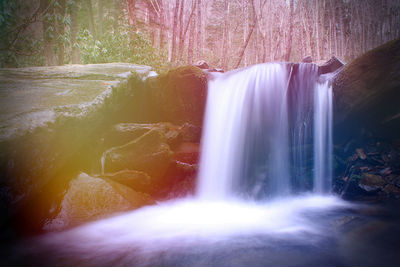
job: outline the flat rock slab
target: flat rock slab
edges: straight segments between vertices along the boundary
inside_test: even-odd
[[[140,76],[144,78],[151,74],[151,67],[147,66],[124,63],[110,63],[106,64],[70,65],[49,67],[7,68],[0,69],[0,141],[16,133],[22,132],[44,124],[55,119],[60,113],[73,116],[79,115],[87,110],[90,106],[102,101],[107,94],[111,92],[111,88],[119,83],[128,79],[132,72],[136,72]]]

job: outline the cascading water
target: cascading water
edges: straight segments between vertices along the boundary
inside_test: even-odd
[[[243,188],[250,189],[250,194],[259,194],[266,177],[270,177],[266,186],[270,188],[272,192],[281,195],[287,194],[289,189],[288,157],[288,130],[286,97],[288,81],[288,74],[285,66],[280,64],[265,64],[246,69],[240,72],[214,79],[209,83],[208,98],[203,136],[202,155],[200,161],[200,166],[198,188],[198,197],[208,199],[231,197]]]
[[[332,104],[332,89],[329,85],[328,81],[317,83],[314,94],[314,135],[314,191],[317,193],[323,193],[331,191],[332,177],[332,159],[333,151],[332,128],[333,105]]]
[[[209,82],[208,95],[202,141],[202,149],[196,197],[157,204],[63,232],[46,235],[41,240],[42,246],[51,250],[62,259],[76,259],[82,265],[115,265],[156,266],[165,265],[178,266],[193,265],[190,259],[203,259],[201,266],[222,265],[237,265],[234,251],[245,251],[255,246],[268,249],[261,252],[261,256],[249,265],[279,265],[274,262],[275,252],[267,252],[279,242],[283,242],[284,248],[307,244],[315,252],[315,242],[326,237],[327,227],[324,211],[349,205],[332,196],[309,195],[301,196],[291,195],[292,192],[302,191],[306,188],[317,193],[330,192],[332,161],[332,90],[327,82],[320,82],[317,67],[311,64],[294,65],[285,63],[259,65],[223,74],[215,74]],[[215,248],[219,248],[224,255],[231,250],[230,263],[214,261],[220,257],[213,255]],[[285,261],[287,257],[283,252],[281,259]],[[329,265],[323,264],[308,264],[307,266]],[[264,255],[270,255],[272,260],[268,262],[269,258]],[[161,254],[166,257],[158,259]],[[249,252],[261,251],[256,249]],[[189,262],[181,261],[186,258]]]
[[[275,63],[258,65],[234,73],[218,76],[209,82],[208,99],[205,120],[197,193],[201,199],[220,199],[244,195],[251,198],[263,198],[267,196],[284,196],[298,189],[297,184],[306,179],[305,170],[310,147],[314,141],[314,191],[318,193],[330,192],[332,162],[332,92],[328,82],[321,83],[317,81],[318,75],[317,65],[309,64],[292,65]],[[289,158],[290,150],[294,156]],[[315,134],[312,136],[312,126]]]

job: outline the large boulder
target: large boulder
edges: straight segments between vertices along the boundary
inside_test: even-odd
[[[173,152],[170,149],[165,136],[156,130],[152,130],[133,140],[123,145],[111,148],[105,152],[104,159],[104,164],[103,168],[106,173],[124,170],[135,170],[144,172],[157,179],[163,177],[168,167],[172,161]]]
[[[148,96],[152,111],[158,114],[158,121],[167,121],[179,125],[181,125],[187,122],[192,124],[202,126],[203,116],[205,107],[207,91],[207,74],[197,67],[193,66],[186,66],[171,70],[167,73],[147,80],[149,87]]]
[[[342,71],[333,79],[333,86],[335,101],[335,121],[337,125],[342,125],[343,127],[337,127],[339,135],[344,135],[348,136],[353,135],[355,131],[365,130],[367,128],[377,135],[384,137],[396,137],[400,136],[400,39],[396,39],[372,50],[371,50],[344,67]]]
[[[107,217],[116,213],[136,209],[146,205],[155,204],[150,196],[146,194],[137,192],[121,184],[108,180],[97,178],[81,173],[78,177],[70,182],[68,190],[62,201],[59,213],[53,220],[47,222],[44,227],[47,230],[59,230],[72,227],[94,220]]]

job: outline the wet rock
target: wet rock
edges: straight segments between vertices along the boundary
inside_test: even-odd
[[[400,176],[398,176],[394,174],[391,174],[387,176],[386,175],[385,180],[388,181],[386,182],[390,184],[397,185],[397,182],[400,186]]]
[[[323,65],[319,66],[319,72],[322,74],[330,73],[334,72],[344,66],[344,63],[339,59],[335,56],[332,57],[332,58],[325,63]]]
[[[364,173],[362,177],[359,182],[359,186],[363,189],[368,192],[375,191],[382,189],[385,185],[386,183],[381,176],[368,173]]]
[[[163,135],[170,146],[173,146],[179,141],[180,127],[174,125],[170,123],[160,122],[162,123],[121,123],[113,126],[111,130],[107,133],[104,139],[104,143],[105,147],[119,146],[133,140],[138,138],[144,134],[150,131],[156,131]]]
[[[54,121],[58,116],[66,115],[70,116],[83,114],[101,100],[100,94],[105,96],[110,89],[125,81],[131,76],[133,70],[139,77],[145,77],[151,71],[151,67],[124,63],[110,63],[108,64],[68,65],[63,66],[43,67],[36,67],[9,69],[0,69],[0,91],[8,93],[0,95],[0,138],[1,140],[30,131],[35,128],[45,125],[49,122]]]
[[[134,190],[140,192],[147,193],[151,194],[155,189],[155,185],[151,182],[153,182],[153,179],[146,173],[140,171],[130,170],[123,170],[118,172],[112,173],[108,173],[100,176],[100,177],[107,178],[111,180],[119,183],[129,187]]]
[[[194,193],[198,168],[198,164],[193,164],[187,163],[180,161],[175,161],[174,164],[171,164],[166,174],[158,185],[160,189],[157,195],[160,199],[170,199],[178,197],[183,197]]]
[[[388,167],[386,168],[381,170],[379,173],[384,176],[391,174],[392,171],[391,171],[390,167]]]
[[[364,160],[368,157],[367,156],[364,151],[363,149],[359,148],[355,150],[357,151],[356,152],[360,159]]]
[[[223,69],[219,68],[212,68],[205,70],[208,72],[215,72],[224,73],[225,71]]]
[[[300,61],[303,63],[312,63],[313,61],[311,56],[307,56],[305,57]]]
[[[399,188],[396,186],[389,184],[390,185],[386,185],[383,189],[384,192],[388,194],[400,196],[400,188]]]
[[[199,160],[199,153],[200,145],[197,143],[183,143],[179,145],[179,147],[175,151],[174,158],[176,161],[189,164],[191,165],[193,164],[197,164]]]
[[[206,61],[202,60],[201,60],[197,62],[193,65],[201,69],[208,69],[210,68]]]
[[[144,172],[156,179],[161,178],[165,173],[169,165],[172,161],[173,152],[170,149],[165,136],[156,130],[151,130],[138,138],[123,145],[112,148],[105,153],[105,164],[104,168],[105,172],[115,172],[123,170],[135,170]]]
[[[143,193],[139,193],[121,184],[108,180],[92,177],[82,172],[78,177],[70,182],[68,190],[61,204],[60,211],[55,219],[48,222],[44,227],[45,230],[59,230],[79,225],[83,223],[107,217],[115,213],[139,208],[145,205],[155,204],[149,195]]]
[[[193,66],[186,66],[184,67],[176,68],[163,75],[153,78],[148,78],[147,83],[148,87],[147,92],[151,107],[152,112],[156,113],[157,121],[165,121],[173,123],[177,125],[181,125],[185,123],[190,123],[194,125],[202,126],[203,116],[205,107],[207,91],[207,74],[197,67]]]
[[[180,134],[182,143],[183,142],[193,142],[200,143],[201,136],[202,132],[202,128],[199,126],[188,123],[184,123],[179,129]]]

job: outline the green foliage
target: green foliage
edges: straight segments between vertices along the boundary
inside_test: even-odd
[[[80,48],[82,63],[86,64],[93,63],[122,62],[138,64],[151,66],[159,71],[166,67],[162,60],[166,61],[160,53],[154,48],[149,40],[141,33],[134,32],[130,31],[128,27],[121,26],[119,31],[115,32],[112,31],[104,33],[100,40],[95,40],[91,33],[86,29],[82,30],[79,34],[77,42],[73,45]]]
[[[2,0],[0,3],[0,67],[20,67],[36,65],[42,65],[43,59],[42,50],[42,41],[36,38],[29,27],[24,27],[25,24],[29,24],[29,19],[26,15],[30,9],[30,4],[22,0]],[[22,31],[26,28],[29,30]]]
[[[139,32],[135,32],[128,22],[125,10],[126,0],[103,0],[103,20],[98,19],[98,1],[92,1],[93,12],[95,20],[94,29],[89,30],[90,13],[86,2],[81,0],[48,0],[48,6],[43,6],[35,23],[29,22],[38,6],[39,1],[11,0],[2,0],[0,4],[0,67],[14,67],[37,66],[56,63],[61,64],[57,58],[64,58],[64,63],[71,63],[73,50],[77,50],[80,56],[81,63],[97,63],[120,62],[149,65],[160,72],[166,69],[168,60],[165,52],[154,48],[145,34]],[[25,23],[30,24],[21,31],[17,29]],[[102,34],[98,34],[98,28],[101,24]],[[75,28],[72,20],[75,13]]]

